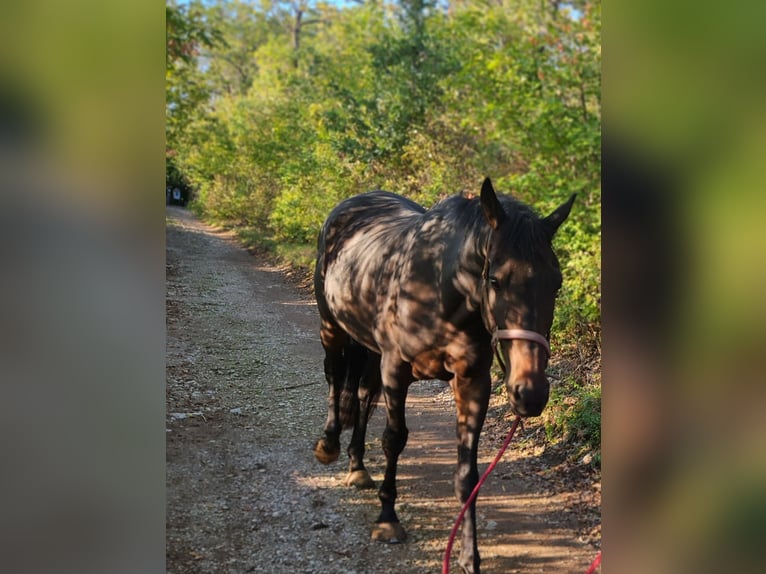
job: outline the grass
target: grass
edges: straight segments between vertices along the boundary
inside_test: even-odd
[[[596,466],[600,466],[601,460],[601,384],[580,384],[570,379],[552,387],[549,403],[543,415],[543,420],[547,439],[552,442],[563,442],[573,444],[575,456],[579,458],[588,456]]]

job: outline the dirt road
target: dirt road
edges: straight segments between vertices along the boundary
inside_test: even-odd
[[[326,468],[314,460],[312,447],[324,424],[326,399],[322,350],[318,340],[318,314],[311,298],[286,282],[279,270],[244,251],[228,233],[211,229],[180,208],[167,208],[167,572],[174,574],[193,573],[348,574],[439,572],[447,537],[459,508],[453,494],[452,474],[455,463],[454,414],[448,385],[440,382],[415,383],[412,388],[407,411],[410,439],[400,459],[398,513],[410,537],[405,544],[387,545],[371,541],[368,534],[379,510],[376,492],[345,488],[346,457]],[[557,461],[523,436],[534,430],[529,427],[501,462],[480,495],[478,508],[483,572],[490,573],[584,573],[596,552],[592,534],[598,511],[592,490],[595,486],[579,480],[573,487],[551,468]],[[493,405],[480,452],[480,472],[493,457],[506,429],[502,406]],[[376,481],[381,481],[384,461],[379,441],[385,419],[383,407],[374,414],[368,435],[369,470]]]

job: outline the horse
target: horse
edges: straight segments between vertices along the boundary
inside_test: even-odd
[[[491,392],[490,369],[495,351],[508,367],[503,378],[512,412],[523,417],[539,416],[549,400],[549,383],[545,374],[550,352],[549,341],[556,296],[563,278],[551,244],[554,234],[569,215],[575,195],[547,216],[539,217],[530,207],[509,196],[497,195],[489,178],[484,179],[479,198],[458,194],[444,199],[428,210],[407,198],[385,191],[371,191],[342,200],[329,214],[318,236],[314,288],[320,319],[320,339],[325,352],[324,371],[329,388],[328,413],[323,435],[313,446],[316,460],[327,465],[339,457],[341,431],[351,426],[354,430],[348,450],[350,462],[346,483],[362,488],[375,487],[363,463],[366,422],[380,392],[384,395],[387,419],[381,442],[386,461],[383,481],[378,492],[381,510],[372,530],[372,539],[393,543],[405,540],[406,532],[395,513],[397,461],[408,439],[404,408],[408,390],[413,381],[438,379],[449,382],[456,401],[457,467],[453,478],[457,500],[464,505],[478,480],[477,451]],[[470,505],[463,524],[458,562],[465,574],[480,574],[475,502]]]

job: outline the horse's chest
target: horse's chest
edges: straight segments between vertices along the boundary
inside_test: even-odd
[[[442,352],[434,351],[427,351],[416,356],[410,363],[412,367],[413,376],[418,380],[431,379],[449,380],[452,376],[445,368],[444,355]]]

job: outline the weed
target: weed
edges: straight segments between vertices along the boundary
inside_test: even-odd
[[[588,454],[596,465],[600,467],[601,455],[601,384],[582,385],[570,380],[553,387],[548,407],[543,415],[545,431],[547,440],[551,442],[563,441],[579,447],[576,451],[577,456]]]

